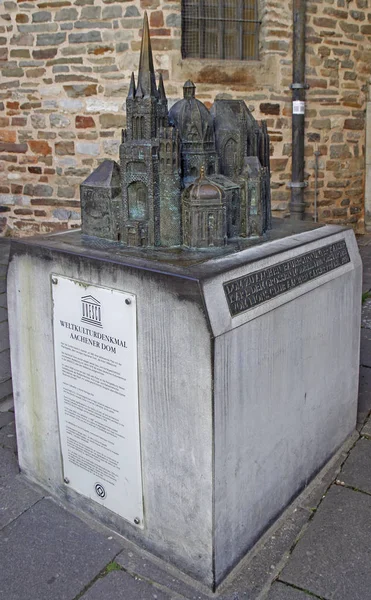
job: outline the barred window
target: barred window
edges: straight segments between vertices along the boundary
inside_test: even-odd
[[[258,0],[182,0],[182,58],[206,58],[230,60],[258,60],[260,22],[258,12]]]

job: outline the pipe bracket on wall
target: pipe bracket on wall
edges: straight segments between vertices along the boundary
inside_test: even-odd
[[[304,188],[308,187],[308,182],[306,181],[302,182],[288,182],[287,185],[288,188]]]
[[[290,84],[290,89],[293,90],[298,89],[298,90],[302,89],[306,89],[306,90],[310,88],[310,85],[307,83],[294,83]]]

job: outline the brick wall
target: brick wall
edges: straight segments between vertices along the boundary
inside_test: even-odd
[[[272,144],[272,169],[273,207],[276,215],[287,215],[291,161],[291,78],[292,26],[291,3],[286,0],[262,0],[261,59],[253,63],[182,60],[180,53],[180,1],[159,0],[6,0],[0,5],[0,230],[2,235],[24,235],[65,230],[79,226],[79,200],[78,185],[104,157],[118,158],[121,129],[125,122],[124,104],[131,72],[137,69],[143,11],[147,9],[149,14],[156,71],[163,73],[167,94],[170,99],[181,98],[183,82],[190,77],[196,82],[198,98],[210,105],[216,96],[242,98],[254,112],[255,118],[267,118]],[[321,221],[352,224],[359,232],[363,231],[364,221],[363,199],[364,183],[365,110],[371,67],[371,0],[307,0],[308,22],[307,35],[307,79],[311,87],[308,93],[306,137],[306,171],[309,185],[306,192],[307,212],[313,212],[314,190],[314,151],[319,150],[319,216]]]

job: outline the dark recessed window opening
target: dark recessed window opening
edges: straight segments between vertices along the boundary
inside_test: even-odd
[[[258,0],[182,0],[182,58],[207,58],[227,60],[258,60],[259,44],[259,33],[260,23],[258,13]]]

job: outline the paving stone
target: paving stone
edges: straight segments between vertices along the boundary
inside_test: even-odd
[[[365,328],[361,328],[361,335],[360,358],[360,364],[363,366],[371,367],[371,329]]]
[[[14,412],[11,412],[7,411],[5,412],[1,412],[0,415],[0,429],[1,429],[7,425],[14,422],[15,421],[15,417]]]
[[[364,600],[370,596],[371,578],[370,562],[371,556],[371,497],[366,494],[338,486],[333,486],[320,506],[307,530],[299,541],[280,576],[281,580],[330,600]]]
[[[313,600],[313,596],[309,595],[302,591],[300,591],[285,584],[279,582],[275,582],[272,587],[266,599],[267,600],[308,600],[312,599]]]
[[[72,515],[49,499],[43,499],[33,506],[0,532],[0,554],[1,558],[0,581],[0,597],[9,600],[73,600],[115,556],[121,548],[117,541],[108,539],[102,534],[93,530],[81,520]],[[19,578],[20,568],[22,576]]]
[[[7,412],[9,411],[14,412],[14,401],[12,395],[11,395],[7,398],[5,398],[1,400],[0,405],[0,413],[3,412]]]
[[[17,450],[16,437],[15,424],[14,420],[0,429],[0,446],[11,450],[15,453]]]
[[[132,575],[141,578],[149,580],[178,594],[184,595],[189,600],[209,600],[210,595],[202,593],[197,584],[191,580],[186,582],[187,577],[182,574],[175,568],[168,565],[163,561],[154,557],[137,547],[130,545],[115,558],[116,562]]]
[[[293,544],[305,523],[309,520],[311,513],[306,510],[298,509],[289,516],[266,542],[264,546],[251,558],[247,557],[240,565],[234,577],[221,587],[214,596],[210,595],[207,590],[182,574],[177,569],[170,567],[159,559],[153,557],[148,553],[132,545],[128,546],[117,556],[116,561],[127,571],[142,578],[148,579],[163,587],[168,589],[177,594],[183,595],[189,600],[206,600],[212,597],[218,600],[235,600],[247,598],[251,600],[258,598],[264,587],[278,575],[278,567],[275,571],[275,567],[279,562],[284,554]]]
[[[361,366],[359,376],[359,383],[358,406],[358,412],[357,419],[359,423],[363,423],[366,418],[371,410],[371,368]]]
[[[10,477],[14,477],[19,474],[19,469],[17,460],[15,454],[11,450],[0,447],[0,487],[2,479],[9,479]],[[1,503],[2,505],[2,498]]]
[[[256,600],[261,597],[262,590],[279,575],[279,570],[278,566],[283,557],[298,537],[303,527],[310,518],[310,512],[302,509],[298,509],[287,518],[283,522],[274,533],[258,551],[253,554],[252,559],[248,556],[242,561],[236,570],[233,579],[228,581],[219,588],[218,600]]]
[[[1,410],[3,402],[10,396],[11,396],[13,390],[12,387],[12,381],[10,377],[9,379],[5,379],[5,380],[0,382],[0,410]],[[10,370],[10,364],[9,366],[9,372]]]
[[[345,463],[343,468],[338,478],[346,484],[371,494],[371,440],[365,439],[360,439],[354,447]]]
[[[0,506],[0,530],[13,521],[42,498],[43,494],[40,490],[38,491],[31,487],[31,485],[26,482],[21,475],[17,475],[16,477],[0,478],[0,497],[1,501]]]
[[[339,477],[342,465],[347,458],[349,451],[357,440],[359,435],[355,432],[342,447],[341,451],[336,454],[326,466],[324,470],[317,475],[312,483],[306,493],[301,496],[298,504],[301,508],[305,508],[311,512],[316,509],[326,493],[331,484]]]
[[[4,321],[0,323],[0,354],[5,350],[9,350],[9,332],[8,321]]]
[[[361,327],[371,329],[371,298],[367,298],[364,302],[362,306],[362,312]]]
[[[113,571],[103,578],[98,580],[82,597],[82,600],[100,600],[104,599],[115,600],[169,600],[173,598],[172,594],[160,590],[149,583],[134,577],[123,571]]]
[[[363,435],[366,435],[371,437],[371,419],[368,419],[368,420],[361,431],[362,436]]]

